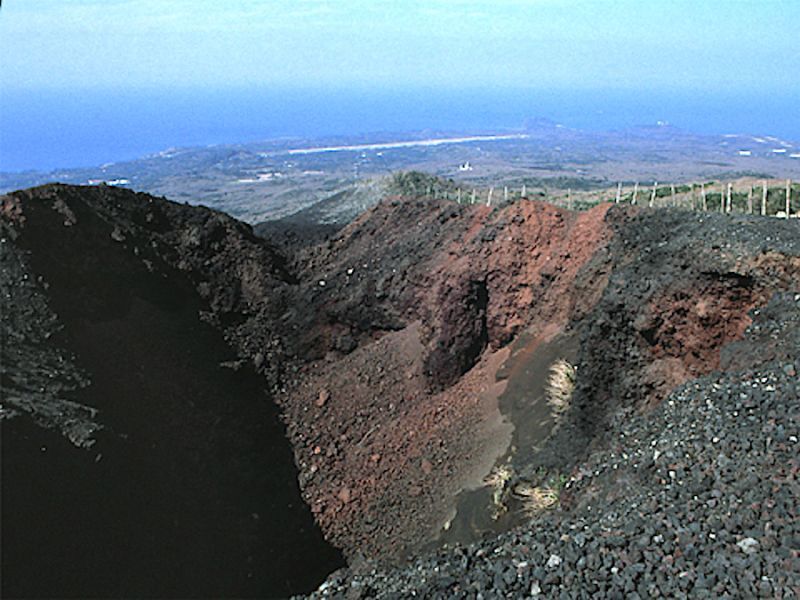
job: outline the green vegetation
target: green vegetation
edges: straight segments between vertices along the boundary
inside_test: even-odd
[[[524,184],[530,190],[542,189],[545,190],[564,190],[571,189],[575,191],[590,191],[603,189],[609,187],[609,182],[605,180],[594,178],[585,178],[565,176],[557,176],[559,177],[541,178],[524,178],[514,183],[514,187],[520,187]]]
[[[418,171],[396,172],[392,177],[389,189],[390,193],[403,196],[416,197],[421,197],[425,196],[432,197],[451,198],[457,191],[460,187],[451,179],[446,179]]]

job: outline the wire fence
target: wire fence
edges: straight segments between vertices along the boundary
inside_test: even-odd
[[[782,218],[800,218],[800,185],[788,180],[763,180],[759,183],[717,182],[682,184],[660,184],[656,182],[645,184],[618,184],[616,189],[583,191],[561,190],[549,193],[534,189],[530,190],[525,186],[494,188],[471,188],[452,186],[445,187],[429,186],[427,192],[428,197],[450,200],[462,204],[482,204],[492,207],[500,206],[519,199],[541,200],[572,210],[582,210],[603,202],[634,205],[655,208],[672,208],[696,211],[758,215]]]

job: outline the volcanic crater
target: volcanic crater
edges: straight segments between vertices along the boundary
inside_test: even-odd
[[[557,480],[564,486],[545,518],[565,519],[620,483],[592,488],[579,484],[593,455],[616,446],[618,419],[646,419],[674,394],[709,374],[734,374],[778,360],[796,360],[779,339],[752,337],[754,316],[782,295],[800,294],[800,238],[795,221],[604,204],[577,213],[527,198],[495,208],[424,198],[388,198],[346,226],[307,243],[300,229],[274,242],[224,214],[111,187],[80,187],[54,184],[3,196],[0,208],[2,287],[8,307],[3,322],[3,589],[10,595],[47,595],[65,589],[76,595],[154,594],[158,589],[191,596],[198,588],[224,595],[282,595],[311,591],[347,559],[344,578],[487,539],[531,522],[513,491]],[[89,589],[81,585],[121,537],[132,540],[139,562]],[[547,380],[558,359],[574,366],[574,388],[568,405],[557,412],[547,400]],[[501,467],[508,476],[496,497],[484,481]],[[42,510],[24,507],[31,495],[46,497],[51,517],[41,520]],[[49,571],[32,588],[26,579],[39,570]],[[147,569],[162,573],[151,586]]]

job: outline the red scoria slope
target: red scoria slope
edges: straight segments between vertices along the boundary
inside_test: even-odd
[[[301,483],[320,524],[337,546],[387,558],[420,546],[446,520],[452,497],[464,484],[479,481],[508,443],[508,426],[501,424],[496,401],[504,386],[494,376],[506,355],[496,352],[525,327],[558,328],[585,315],[599,297],[607,281],[609,265],[605,247],[612,235],[604,220],[608,205],[582,213],[570,213],[540,202],[520,202],[498,210],[424,201],[394,201],[378,205],[306,259],[305,271],[317,289],[314,297],[321,310],[315,332],[325,331],[333,352],[305,366],[282,401],[301,472]],[[336,351],[340,337],[358,337],[359,322],[351,322],[358,311],[370,311],[370,323],[387,322],[385,329],[368,332],[375,340],[346,355]]]
[[[748,310],[767,301],[776,290],[789,289],[800,281],[800,260],[792,252],[796,223],[604,206],[576,214],[541,202],[522,201],[497,209],[425,200],[394,199],[368,211],[329,242],[300,255],[295,265],[307,305],[314,307],[315,318],[296,330],[301,347],[317,350],[281,399],[301,474],[301,487],[325,533],[351,557],[364,555],[390,561],[418,549],[449,521],[455,494],[465,486],[477,485],[512,441],[512,428],[498,412],[498,399],[507,385],[496,377],[512,341],[523,332],[544,343],[566,332],[579,342],[577,387],[572,407],[533,462],[513,465],[522,478],[541,467],[567,473],[582,459],[616,406],[651,406],[684,381],[718,368],[721,348],[741,336],[749,321]],[[527,361],[536,361],[537,347],[530,346]],[[761,241],[769,237],[771,249],[766,252]]]

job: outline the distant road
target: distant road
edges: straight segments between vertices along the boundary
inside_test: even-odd
[[[525,134],[509,134],[507,135],[473,136],[453,138],[443,138],[394,142],[369,144],[320,147],[292,149],[285,152],[292,155],[314,154],[318,153],[347,151],[376,150],[420,146],[431,146],[486,141],[492,141],[516,139],[525,139],[529,136]]]

